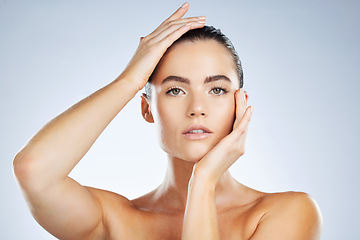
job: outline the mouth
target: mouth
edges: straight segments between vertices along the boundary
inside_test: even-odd
[[[211,130],[206,127],[202,125],[193,125],[189,127],[181,134],[187,139],[190,140],[201,140],[209,137],[213,134]]]

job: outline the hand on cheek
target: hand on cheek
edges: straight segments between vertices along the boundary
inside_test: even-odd
[[[247,107],[247,101],[245,93],[243,89],[239,89],[235,94],[236,112],[236,116],[234,124],[233,131],[230,135],[234,135],[234,145],[235,151],[238,155],[237,159],[238,158],[244,154],[245,150],[245,145],[248,127],[252,114],[253,106],[251,106]]]
[[[195,165],[194,173],[198,173],[208,181],[214,184],[218,182],[221,177],[234,162],[245,153],[245,145],[248,126],[251,119],[252,111],[252,106],[248,107],[246,105],[247,102],[245,93],[241,88],[235,92],[235,114],[236,114],[234,123],[233,130],[230,134],[225,137],[211,150]]]
[[[240,121],[244,115],[244,114],[247,109],[247,105],[246,107],[247,102],[245,92],[242,88],[236,91],[234,95],[235,99],[235,115],[236,113],[233,129],[234,129],[239,125]]]

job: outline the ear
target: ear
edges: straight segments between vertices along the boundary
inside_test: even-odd
[[[144,92],[141,97],[141,105],[142,115],[145,120],[150,123],[154,123],[153,115],[152,114],[150,108],[150,104],[149,100]]]

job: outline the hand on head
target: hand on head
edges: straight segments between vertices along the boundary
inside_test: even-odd
[[[160,60],[168,48],[185,33],[191,29],[202,28],[205,23],[205,17],[195,17],[183,18],[189,8],[188,2],[178,9],[167,19],[163,22],[151,33],[144,37],[140,37],[139,45],[134,55],[126,68],[122,74],[123,78],[128,80],[132,83],[136,85],[139,90],[143,88]],[[247,94],[241,89],[235,92],[236,116],[233,127],[233,131],[229,135],[225,137],[211,150],[204,156],[196,166],[198,170],[206,170],[200,172],[206,172],[207,176],[216,182],[223,174],[238,158],[244,154],[245,143],[248,125],[251,118],[251,107],[246,107],[247,99]]]
[[[205,17],[197,17],[181,18],[185,15],[189,8],[189,4],[187,2],[177,10],[167,19],[151,33],[145,37],[141,37],[139,45],[134,55],[121,75],[124,79],[128,80],[131,84],[135,84],[139,90],[143,88],[163,55],[170,46],[182,35],[189,30],[203,27],[205,23]]]

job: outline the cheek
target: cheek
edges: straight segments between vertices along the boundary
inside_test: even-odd
[[[159,100],[157,106],[157,110],[156,108],[157,114],[156,119],[160,128],[166,129],[168,130],[175,127],[176,126],[176,122],[179,118],[180,112],[182,111],[178,108],[182,106],[177,106],[169,101],[163,100]]]
[[[158,99],[154,116],[155,124],[157,129],[159,140],[161,147],[165,150],[172,147],[170,146],[174,141],[174,137],[177,137],[178,133],[178,128],[183,118],[183,110],[181,110],[182,106],[175,103],[171,101],[167,101],[167,99]]]
[[[219,129],[217,130],[223,133],[223,135],[227,135],[228,134],[232,131],[233,125],[235,118],[235,104],[234,97],[231,95],[227,96],[222,99],[214,101],[212,105],[212,110],[210,114],[214,115],[211,119],[216,122]]]
[[[216,98],[204,98],[203,106],[207,116],[202,122],[216,133],[209,141],[196,143],[190,143],[183,140],[181,132],[185,127],[193,121],[186,116],[189,105],[184,98],[183,102],[179,100],[175,101],[171,99],[157,99],[156,106],[153,106],[153,114],[159,142],[161,148],[167,153],[173,156],[194,161],[198,160],[220,141],[232,131],[235,115],[235,104],[233,94],[229,94],[229,95]]]

